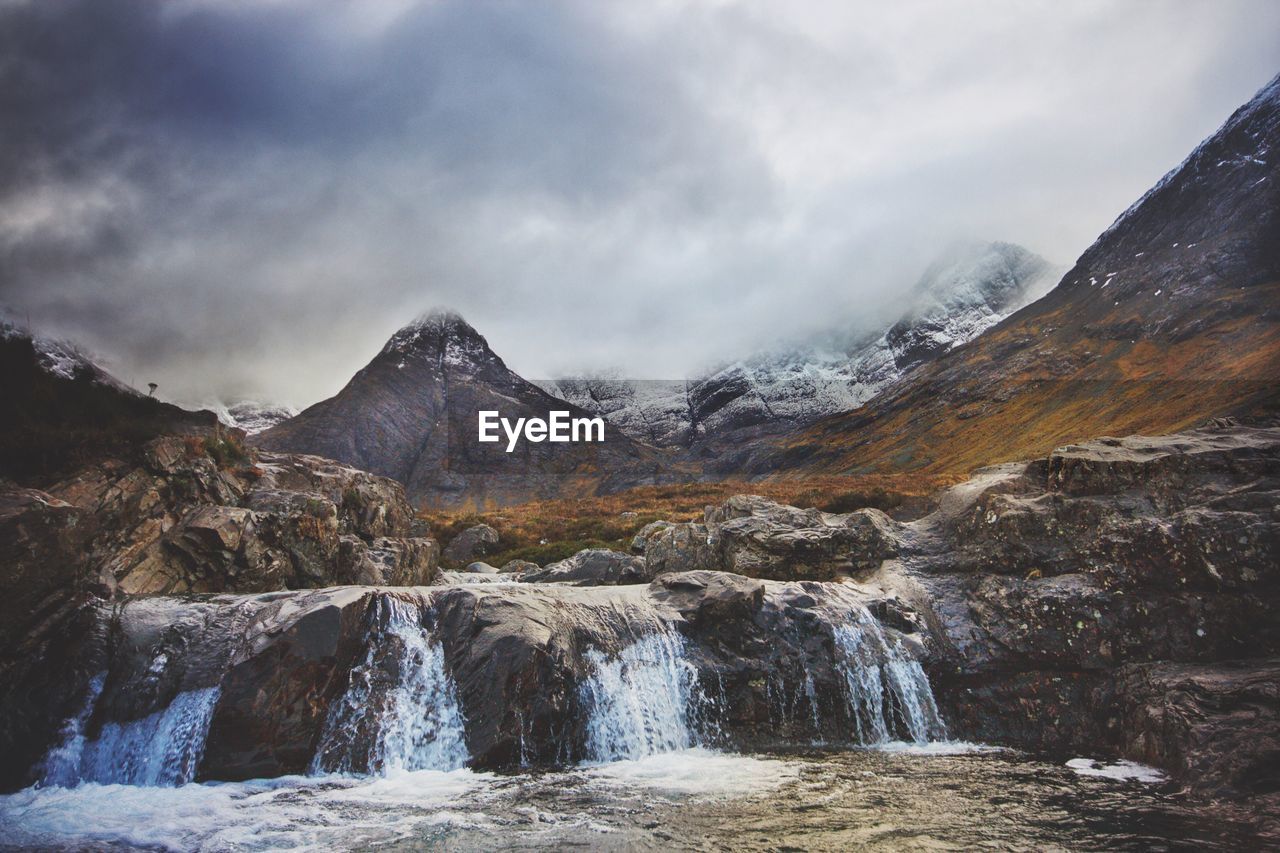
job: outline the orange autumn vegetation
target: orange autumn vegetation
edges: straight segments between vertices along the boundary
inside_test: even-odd
[[[658,519],[676,522],[701,520],[706,506],[718,504],[735,494],[759,494],[788,504],[842,513],[864,507],[875,507],[900,516],[924,513],[936,491],[963,478],[880,474],[857,477],[818,477],[771,482],[730,481],[646,486],[603,496],[536,501],[486,512],[425,510],[419,515],[430,524],[433,536],[446,543],[461,530],[478,523],[488,523],[500,533],[499,551],[484,560],[497,567],[512,559],[524,559],[543,564],[561,559],[588,547],[627,551],[633,536],[645,525]]]

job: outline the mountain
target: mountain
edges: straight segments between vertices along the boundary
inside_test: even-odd
[[[930,266],[912,291],[908,309],[898,321],[880,333],[852,335],[837,328],[813,342],[762,352],[694,381],[630,381],[606,378],[562,379],[543,384],[544,389],[606,418],[630,435],[661,446],[694,447],[703,458],[733,447],[743,439],[785,431],[828,415],[857,408],[912,369],[973,338],[1037,296],[1052,282],[1053,268],[1043,258],[1017,245],[996,242],[956,245]]]
[[[490,507],[545,497],[584,496],[649,483],[662,476],[662,456],[613,428],[605,427],[603,442],[539,443],[523,440],[509,453],[504,442],[478,442],[478,411],[495,410],[512,422],[521,417],[546,418],[552,410],[570,411],[570,417],[592,417],[587,411],[552,396],[511,371],[477,331],[453,312],[433,311],[397,332],[368,365],[358,372],[338,394],[255,436],[254,443],[266,449],[329,457],[404,482],[411,500],[426,506]]]
[[[0,460],[0,476],[29,484],[42,484],[77,467],[110,455],[128,456],[144,441],[160,434],[206,431],[216,426],[216,418],[208,411],[191,412],[139,393],[107,372],[73,344],[29,332],[9,318],[0,317]]]
[[[952,349],[857,410],[821,420],[794,435],[752,449],[742,468],[753,474],[855,473],[908,470],[937,474],[960,473],[982,465],[1042,454],[1056,446],[1101,434],[1162,433],[1180,430],[1216,415],[1273,416],[1280,407],[1280,81],[1278,76],[1100,235],[1050,293],[984,332],[970,343]]]
[[[244,400],[228,404],[218,403],[208,407],[214,411],[222,422],[242,430],[248,435],[253,435],[264,431],[298,414],[297,410],[287,405],[266,403],[249,400]]]

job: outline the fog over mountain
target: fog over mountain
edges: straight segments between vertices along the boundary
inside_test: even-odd
[[[331,394],[401,326],[433,304],[458,309],[522,376],[582,375],[610,368],[635,377],[676,378],[827,326],[834,315],[874,328],[901,314],[911,287],[943,246],[957,240],[1006,240],[1067,265],[1124,209],[1272,76],[1280,63],[1280,5],[1266,0],[1202,2],[986,3],[981,14],[945,2],[790,4],[785,19],[770,2],[554,3],[135,0],[3,1],[0,16],[0,301],[44,331],[84,342],[121,380],[159,383],[164,399],[258,399],[301,407]]]

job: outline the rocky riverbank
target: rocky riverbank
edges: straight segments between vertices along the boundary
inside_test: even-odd
[[[99,463],[46,492],[10,490],[7,515],[13,640],[0,699],[6,788],[44,779],[71,733],[105,751],[162,732],[196,733],[199,742],[169,743],[156,768],[184,755],[185,779],[245,779],[328,769],[377,772],[396,762],[463,763],[483,768],[571,764],[700,745],[746,750],[811,743],[858,744],[951,737],[1017,746],[1052,755],[1117,755],[1164,767],[1198,794],[1275,815],[1280,630],[1268,615],[1278,602],[1280,429],[1220,423],[1172,437],[1109,439],[1059,449],[1043,460],[987,468],[939,497],[936,510],[913,521],[895,520],[873,508],[835,515],[741,495],[709,509],[700,523],[650,523],[634,538],[632,555],[595,550],[543,567],[516,564],[503,573],[438,573],[437,553],[393,482],[316,458],[261,453],[239,460],[191,439],[158,439],[141,466]]]

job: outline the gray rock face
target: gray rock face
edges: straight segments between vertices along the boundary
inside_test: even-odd
[[[1180,768],[1202,790],[1214,798],[1248,797],[1275,813],[1280,812],[1280,786],[1276,777],[1280,761],[1280,658],[1210,664],[1134,664],[1119,671],[1115,693],[1120,710],[1124,754],[1156,766]]]
[[[586,549],[564,560],[549,564],[545,567],[524,570],[521,581],[531,583],[566,583],[579,586],[592,586],[646,583],[652,579],[653,573],[648,569],[644,558],[604,549]]]
[[[479,524],[470,527],[457,534],[444,548],[443,557],[449,565],[464,565],[493,551],[499,542],[499,534],[494,528],[486,524]]]
[[[1151,761],[1209,793],[1254,791],[1257,769],[1247,758],[1229,758],[1222,744],[1237,738],[1271,744],[1275,713],[1234,714],[1224,709],[1256,707],[1259,674],[1275,667],[1265,660],[1280,652],[1280,625],[1272,616],[1280,602],[1280,429],[1223,425],[1162,437],[1106,438],[1056,451],[1043,461],[995,468],[952,490],[935,514],[903,527],[904,554],[883,573],[897,578],[926,617],[943,650],[935,684],[957,730],[975,738],[1053,750],[1111,749],[1137,761]]]
[[[500,568],[499,572],[503,574],[519,574],[528,571],[535,571],[541,568],[538,564],[530,561],[522,560],[510,560]]]
[[[164,437],[148,443],[139,466],[115,459],[94,465],[50,488],[47,496],[33,503],[19,490],[9,496],[50,521],[59,512],[76,517],[68,534],[45,524],[40,543],[26,550],[57,549],[79,542],[74,561],[40,557],[41,563],[59,562],[83,580],[65,584],[66,591],[90,587],[105,595],[235,591],[254,592],[349,583],[431,583],[437,570],[439,552],[433,541],[415,535],[419,528],[399,484],[327,460],[265,453],[232,460],[214,458],[207,439],[199,437]],[[2,564],[8,576],[23,572],[20,554]]]
[[[257,445],[271,450],[322,455],[401,482],[416,505],[493,507],[569,493],[604,493],[661,479],[662,457],[617,430],[606,428],[603,442],[522,442],[508,454],[505,442],[478,443],[478,411],[493,410],[513,422],[519,418],[547,418],[550,411],[568,411],[571,418],[590,417],[588,412],[549,394],[512,372],[475,329],[454,314],[437,310],[394,334],[382,351],[334,397],[311,406],[302,413],[253,437]]]
[[[586,729],[593,710],[587,685],[608,662],[647,642],[631,665],[656,664],[653,655],[679,655],[669,661],[694,679],[684,688],[703,697],[687,722],[726,747],[745,748],[821,737],[833,742],[858,738],[835,630],[866,619],[865,630],[915,647],[919,642],[889,627],[877,627],[866,606],[885,607],[884,599],[843,584],[776,584],[720,573],[668,574],[653,584],[579,588],[561,584],[485,585],[400,589],[358,586],[200,599],[141,597],[84,611],[94,617],[66,635],[74,645],[67,657],[109,674],[92,710],[89,737],[105,724],[135,721],[168,707],[181,695],[217,687],[198,779],[241,779],[304,772],[319,753],[328,765],[367,771],[381,720],[401,677],[426,663],[405,644],[405,636],[386,633],[390,616],[411,620],[407,628],[439,647],[465,726],[465,743],[474,767],[576,762],[590,756]],[[64,693],[49,697],[29,691],[36,672],[0,691],[3,726],[35,695],[47,700],[26,732],[33,750],[45,749],[63,720],[83,704],[89,673],[76,678],[63,671]],[[6,760],[3,784],[9,788],[27,781],[27,766]],[[353,714],[335,735],[329,724],[335,711]],[[0,755],[15,756],[15,744],[0,739]],[[352,685],[363,691],[354,707],[346,700]],[[866,649],[870,661],[886,650],[874,645]]]
[[[705,522],[644,528],[636,539],[643,541],[645,559],[653,573],[714,569],[774,580],[833,580],[857,570],[873,569],[898,553],[896,526],[879,510],[865,509],[846,514],[831,514],[812,509],[803,510],[779,504],[758,496],[734,496],[720,506],[707,508]]]

